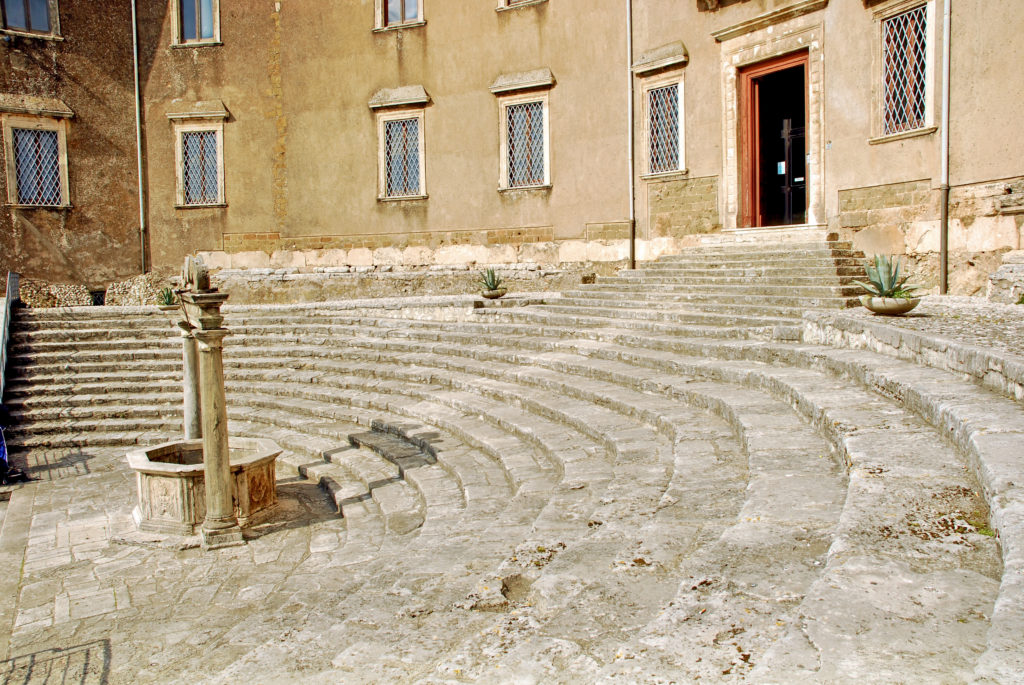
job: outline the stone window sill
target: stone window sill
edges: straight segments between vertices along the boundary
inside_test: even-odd
[[[553,188],[551,184],[545,184],[543,185],[509,187],[500,187],[498,190],[499,193],[511,193],[525,191],[549,191]]]
[[[5,206],[11,209],[28,210],[49,210],[53,211],[68,210],[73,208],[73,204],[51,205],[37,205],[13,203],[5,203]]]
[[[175,209],[183,210],[217,208],[225,208],[229,205],[225,202],[220,203],[198,204],[175,204]]]
[[[377,201],[380,202],[391,202],[414,201],[420,201],[428,199],[429,195],[424,194],[420,195],[398,196],[388,197],[390,196],[378,196]]]
[[[399,31],[403,29],[416,28],[426,26],[426,20],[421,20],[419,21],[407,22],[403,23],[377,27],[373,29],[373,33],[379,33],[395,31]]]
[[[65,40],[63,36],[52,33],[41,33],[26,31],[22,31],[15,29],[0,29],[0,35],[21,37],[55,41],[61,41]]]
[[[219,40],[206,40],[204,41],[200,41],[176,43],[172,43],[171,48],[174,49],[184,49],[210,47],[223,46],[223,42]]]
[[[937,125],[923,128],[916,129],[895,134],[871,138],[867,141],[870,145],[874,145],[928,135],[935,133],[938,129]]]
[[[641,174],[640,179],[649,182],[656,182],[678,180],[683,180],[688,178],[688,169],[682,169],[668,172]]]
[[[516,10],[524,7],[528,7],[546,3],[548,0],[527,0],[527,1],[515,3],[516,4],[503,5],[496,8],[496,12],[503,12]]]

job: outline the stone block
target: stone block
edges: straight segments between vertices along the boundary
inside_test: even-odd
[[[853,245],[855,249],[862,251],[865,255],[884,254],[904,254],[906,250],[905,234],[895,225],[872,226],[858,231],[853,238]]]
[[[372,259],[373,264],[378,265],[398,265],[402,264],[403,251],[397,248],[390,246],[379,247],[373,250]]]
[[[587,243],[586,257],[586,261],[600,262],[609,261],[615,261],[629,258],[629,247],[627,239],[620,241],[599,241]]]
[[[348,254],[346,250],[340,249],[324,249],[320,250],[311,250],[306,253],[306,264],[310,267],[328,267],[346,265]]]
[[[587,242],[580,240],[567,240],[558,244],[558,262],[580,262],[587,261]]]
[[[201,251],[197,253],[209,269],[222,269],[231,267],[232,256],[223,251]]]
[[[1024,295],[1024,261],[1008,263],[1004,262],[989,278],[987,285],[987,300],[1007,304],[1017,304]],[[1024,260],[1024,251],[1017,251],[1017,255]]]
[[[269,268],[273,265],[269,254],[263,251],[242,251],[230,255],[230,268],[237,269],[262,268]]]
[[[526,262],[552,264],[558,262],[559,247],[557,243],[553,242],[544,242],[540,243],[525,244],[519,247],[519,261]]]
[[[270,261],[272,265],[277,268],[302,268],[306,266],[305,256],[304,252],[292,250],[279,250],[272,253]]]
[[[407,266],[417,266],[432,263],[432,260],[438,259],[435,255],[435,251],[426,246],[420,245],[413,245],[407,247],[402,251],[401,264]],[[446,248],[442,248],[436,252],[440,252]]]
[[[1003,216],[986,216],[977,218],[966,228],[966,250],[973,252],[985,252],[1008,248],[1013,249],[1019,249],[1019,232],[1015,218],[1011,216],[1001,215]]]
[[[373,254],[371,250],[365,247],[356,247],[358,248],[351,249],[348,254],[348,261],[351,266],[369,266],[373,264]]]

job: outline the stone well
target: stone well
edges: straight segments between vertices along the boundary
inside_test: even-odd
[[[203,454],[203,439],[168,442],[130,452],[127,456],[129,465],[137,474],[138,504],[132,512],[139,530],[168,534],[189,535],[198,534],[206,514]],[[235,515],[242,526],[252,523],[276,504],[276,458],[282,451],[274,441],[257,438],[231,438],[229,459]]]

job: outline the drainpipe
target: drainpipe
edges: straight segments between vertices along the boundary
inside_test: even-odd
[[[940,294],[947,295],[948,283],[948,250],[950,178],[949,164],[950,160],[950,116],[951,82],[950,76],[951,66],[951,8],[952,0],[944,0],[943,23],[943,86],[941,124],[941,174],[940,189],[941,193],[940,240]]]
[[[632,0],[626,0],[627,69],[628,105],[627,119],[628,153],[629,230],[629,269],[636,269],[636,225],[634,172],[635,164],[634,117],[634,101],[632,68],[633,56],[632,7]]]
[[[140,86],[139,51],[137,9],[136,0],[131,0],[132,22],[134,82],[136,133],[138,178],[139,222],[141,273],[147,273],[147,235],[145,193],[143,175],[142,102]]]

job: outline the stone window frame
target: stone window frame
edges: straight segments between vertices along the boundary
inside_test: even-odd
[[[41,209],[65,209],[71,207],[68,165],[67,136],[68,123],[67,118],[24,114],[0,113],[0,126],[2,130],[7,188],[7,205],[16,208]],[[17,178],[12,129],[23,129],[53,131],[57,132],[58,152],[58,163],[61,188],[61,203],[57,205],[24,204],[19,202],[17,187]]]
[[[374,32],[392,31],[425,26],[426,22],[425,4],[426,0],[418,0],[418,19],[391,24],[386,21],[387,5],[387,0],[374,0]]]
[[[526,92],[496,93],[499,109],[499,192],[514,191],[546,190],[552,188],[551,171],[551,146],[549,94],[548,90],[531,90]],[[509,181],[509,157],[510,151],[508,137],[508,111],[511,106],[540,102],[543,116],[544,179],[542,183],[530,185],[512,186]]]
[[[226,207],[225,171],[224,152],[224,117],[181,117],[173,120],[175,148],[175,168],[176,186],[175,209],[197,209],[215,207]],[[185,200],[184,157],[183,144],[185,132],[214,131],[217,143],[217,199],[213,202],[194,203],[186,204]]]
[[[868,142],[872,145],[932,134],[937,131],[935,102],[938,95],[937,80],[937,64],[940,28],[934,0],[895,0],[873,9],[874,28],[873,32],[872,103],[871,132]],[[884,133],[885,86],[884,79],[884,24],[886,20],[923,6],[926,7],[925,102],[925,120],[923,126],[910,130],[888,134]]]
[[[0,35],[20,36],[22,37],[55,40],[63,40],[60,29],[59,5],[58,0],[47,0],[50,30],[45,32],[33,31],[15,28],[8,28],[6,22],[6,17],[2,0],[0,0],[0,14],[4,14],[3,19],[0,23]]]
[[[684,117],[685,107],[684,68],[679,68],[654,76],[639,76],[641,95],[641,120],[643,140],[644,164],[640,179],[649,180],[659,180],[669,177],[683,176],[688,173],[685,150],[685,124]],[[659,172],[651,172],[651,142],[649,96],[650,91],[675,85],[678,89],[678,164],[676,169]]]
[[[425,107],[419,106],[377,110],[376,116],[378,143],[378,193],[377,200],[381,202],[390,202],[428,199],[426,177],[425,152]],[[385,126],[388,121],[418,120],[418,153],[419,187],[418,193],[407,195],[387,195],[387,170]]]
[[[498,0],[496,11],[500,12],[519,9],[525,7],[533,6],[545,3],[549,0]]]
[[[220,14],[219,8],[220,0],[211,0],[213,27],[213,34],[211,38],[188,40],[183,39],[182,35],[181,14],[181,0],[170,0],[170,10],[172,29],[172,48],[190,48],[222,45]]]

